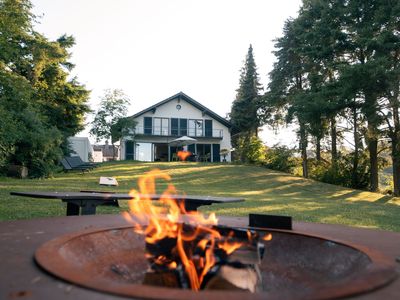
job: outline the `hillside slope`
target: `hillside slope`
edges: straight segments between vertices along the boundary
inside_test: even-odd
[[[65,215],[65,208],[60,201],[23,198],[9,196],[10,191],[44,190],[51,191],[78,191],[84,189],[110,190],[122,192],[127,192],[133,188],[137,188],[137,179],[144,173],[152,169],[157,168],[164,170],[171,176],[172,182],[180,193],[199,195],[208,195],[234,197],[242,197],[247,200],[242,203],[209,206],[201,209],[205,212],[215,211],[217,214],[226,215],[244,216],[250,213],[260,213],[286,215],[292,216],[294,220],[325,223],[344,224],[353,226],[384,229],[385,230],[400,231],[400,199],[388,197],[378,193],[349,189],[305,179],[255,166],[250,166],[227,164],[184,163],[179,162],[169,163],[144,163],[123,161],[105,164],[89,173],[81,174],[77,173],[59,174],[53,178],[42,180],[23,180],[4,178],[0,178],[0,220],[11,219],[17,219],[61,215]],[[98,182],[99,176],[115,176],[119,183],[119,187],[99,187]],[[118,213],[116,209],[101,206],[98,213]],[[166,181],[158,180],[158,192],[162,192],[166,187]],[[122,202],[121,209],[127,209],[126,203]]]

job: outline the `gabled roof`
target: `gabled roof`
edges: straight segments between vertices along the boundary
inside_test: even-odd
[[[189,103],[201,111],[228,127],[232,127],[229,121],[215,113],[195,100],[184,93],[180,92],[176,94],[151,106],[131,116],[131,117],[135,118],[160,106],[170,101],[177,99],[183,100]]]

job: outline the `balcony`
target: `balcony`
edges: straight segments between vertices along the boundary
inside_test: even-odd
[[[206,130],[202,130],[191,128],[184,130],[175,130],[172,134],[170,128],[164,128],[154,126],[150,127],[136,126],[135,131],[135,135],[158,136],[166,136],[175,137],[182,136],[186,135],[194,138],[201,137],[208,138],[212,138],[223,139],[223,129],[216,129],[204,131]]]

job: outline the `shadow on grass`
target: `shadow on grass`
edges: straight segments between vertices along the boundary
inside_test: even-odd
[[[60,201],[32,199],[10,196],[9,191],[78,191],[83,189],[113,191],[126,193],[133,188],[137,188],[137,179],[144,173],[156,168],[163,170],[171,175],[173,183],[181,194],[196,195],[207,195],[245,198],[246,202],[212,206],[201,208],[205,212],[214,211],[218,214],[238,216],[245,216],[252,212],[269,214],[290,215],[296,220],[314,222],[344,224],[348,225],[400,231],[400,205],[391,202],[391,198],[380,194],[350,189],[322,183],[255,166],[185,162],[163,163],[142,163],[130,161],[106,163],[90,172],[83,175],[70,173],[58,174],[53,178],[44,180],[34,180],[0,179],[0,220],[65,215],[65,210]],[[104,187],[98,185],[99,176],[116,177],[119,183],[119,187]],[[98,207],[98,213],[117,213],[121,210],[105,207]],[[157,192],[163,192],[168,183],[164,181],[157,181]],[[126,201],[122,201],[121,209],[127,209]]]

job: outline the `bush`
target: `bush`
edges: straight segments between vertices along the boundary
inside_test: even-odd
[[[235,155],[236,159],[238,159],[242,162],[252,164],[257,164],[264,163],[265,159],[265,148],[262,142],[258,137],[254,136],[249,136],[243,135],[238,138],[236,145],[236,151]]]
[[[358,189],[367,189],[370,183],[370,177],[369,160],[368,155],[364,152],[359,152],[359,160],[357,170],[353,172],[354,153],[350,153],[346,155],[339,155],[336,164],[330,164],[324,161],[317,161],[313,159],[309,161],[309,174],[310,178],[323,182]]]
[[[275,145],[272,147],[266,149],[266,156],[264,164],[267,168],[271,169],[285,172],[289,173],[293,173],[294,170],[298,163],[296,158],[294,156],[294,149],[289,149],[288,147],[279,145]]]
[[[56,168],[57,163],[60,161],[63,154],[62,150],[60,146],[63,142],[62,136],[58,129],[54,127],[48,128],[45,124],[41,123],[37,115],[32,111],[26,110],[21,118],[21,120],[25,126],[20,129],[20,137],[15,143],[15,150],[8,159],[8,163],[28,167],[29,177],[46,177],[52,174],[52,173]]]

